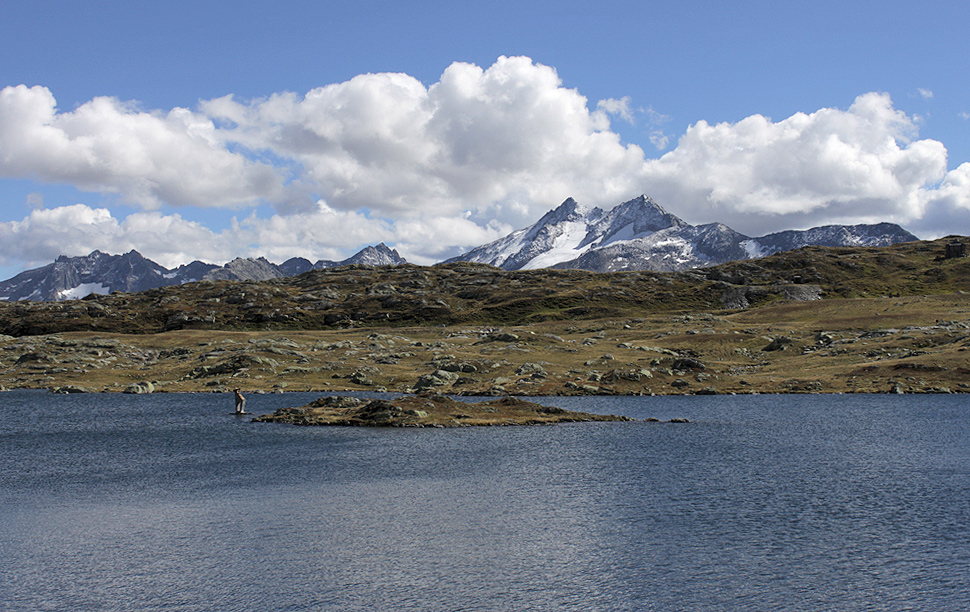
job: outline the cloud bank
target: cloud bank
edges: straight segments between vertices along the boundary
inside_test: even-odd
[[[201,102],[197,108],[148,111],[113,98],[96,98],[69,111],[59,110],[52,92],[43,87],[10,86],[0,90],[0,177],[70,184],[83,191],[116,195],[118,200],[141,210],[119,218],[117,211],[80,204],[43,209],[40,193],[26,218],[5,206],[8,221],[0,223],[0,262],[46,263],[58,255],[136,249],[168,266],[196,259],[219,262],[241,255],[342,259],[364,245],[385,241],[417,263],[430,263],[527,225],[567,197],[606,208],[644,192],[690,223],[722,221],[749,235],[833,223],[894,221],[927,236],[967,230],[970,219],[970,163],[947,172],[947,151],[941,142],[919,138],[917,120],[896,109],[887,94],[863,93],[846,109],[826,108],[776,121],[758,114],[733,123],[693,123],[665,155],[651,160],[639,146],[622,142],[609,123],[614,119],[632,123],[644,115],[650,139],[659,150],[669,145],[659,112],[635,108],[628,97],[590,102],[576,90],[564,87],[555,69],[522,57],[501,57],[489,68],[455,62],[430,87],[405,74],[365,74],[300,95],[283,91],[258,100],[237,100],[233,95]],[[235,215],[227,228],[216,232],[175,212],[182,208],[225,210]],[[268,203],[274,212],[258,216]]]

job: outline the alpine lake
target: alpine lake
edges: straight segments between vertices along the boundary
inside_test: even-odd
[[[965,396],[950,394],[891,395],[887,394],[542,397],[529,400],[565,409],[632,417],[636,421],[571,423],[542,426],[428,428],[303,427],[264,423],[234,415],[230,393],[61,394],[15,389],[0,394],[0,608],[7,611],[417,610],[428,611],[970,610],[970,407]],[[322,393],[250,395],[246,410],[258,415],[309,403]]]

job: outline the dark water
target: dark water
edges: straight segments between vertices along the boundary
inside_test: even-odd
[[[0,610],[235,610],[272,611],[352,610],[893,610],[970,610],[970,400],[957,396],[753,396],[673,398],[548,398],[545,403],[639,417],[688,417],[692,424],[606,423],[553,426],[436,430],[306,428],[252,423],[232,415],[231,397],[214,395],[53,395],[36,392],[0,393]],[[252,396],[247,407],[258,413],[307,402],[313,394]]]

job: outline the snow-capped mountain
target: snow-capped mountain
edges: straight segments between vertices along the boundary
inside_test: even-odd
[[[641,196],[605,212],[599,208],[590,209],[570,198],[544,216],[532,226],[514,232],[503,238],[475,249],[448,261],[468,261],[491,264],[508,270],[548,268],[616,243],[646,238],[663,229],[689,227],[685,222],[666,211],[651,199]]]
[[[52,264],[24,272],[0,284],[0,300],[36,300],[55,301],[80,298],[92,293],[108,293],[112,291],[134,292],[188,281],[191,274],[204,273],[215,267],[197,262],[171,270],[165,268],[133,251],[122,255],[109,255],[97,250],[86,256],[80,257],[59,257]]]
[[[271,263],[264,258],[238,258],[222,266],[196,261],[170,270],[144,257],[134,250],[122,255],[109,255],[97,250],[86,256],[74,257],[61,256],[52,264],[24,272],[6,281],[0,282],[0,301],[32,300],[37,301],[57,301],[82,298],[93,293],[105,294],[115,291],[132,292],[202,280],[264,280],[296,275],[311,270],[361,263],[369,265],[397,265],[407,263],[396,251],[387,247],[382,243],[375,247],[367,247],[350,258],[341,262],[320,260],[314,263],[302,258],[293,258],[279,265]]]
[[[884,223],[874,225],[828,226],[801,231],[786,231],[755,238],[746,236],[721,223],[694,226],[669,213],[647,196],[641,196],[606,211],[596,208],[589,209],[570,198],[544,216],[534,225],[516,231],[503,238],[447,261],[469,261],[490,264],[508,270],[545,268],[582,269],[600,272],[627,270],[674,271],[762,257],[778,252],[810,245],[829,246],[885,246],[919,239],[897,225]]]

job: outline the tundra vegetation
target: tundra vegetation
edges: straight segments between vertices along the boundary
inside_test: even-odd
[[[206,391],[371,391],[498,396],[759,393],[941,393],[970,391],[970,259],[943,257],[949,238],[876,248],[806,248],[761,259],[678,273],[542,270],[509,272],[480,264],[381,267],[347,266],[262,282],[206,281],[130,294],[94,295],[74,301],[0,303],[0,387],[122,393]]]

